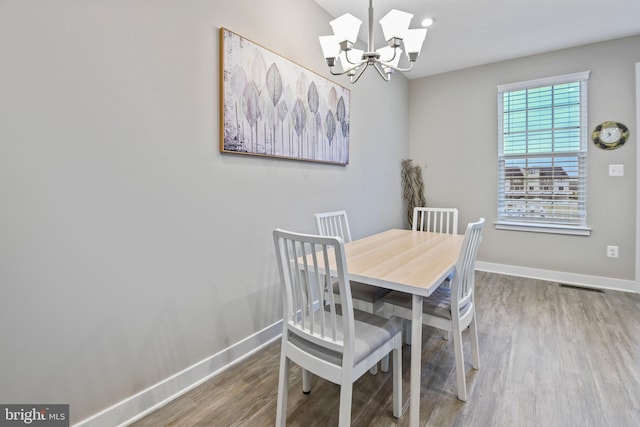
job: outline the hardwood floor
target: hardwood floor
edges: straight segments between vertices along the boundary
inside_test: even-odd
[[[443,339],[442,333],[434,329],[423,328],[423,359],[420,424],[432,426],[520,426],[566,427],[570,426],[619,427],[640,426],[640,295],[611,291],[602,292],[561,286],[557,283],[477,272],[476,295],[480,346],[481,370],[471,370],[468,335],[463,333],[467,384],[469,395],[466,404],[456,399],[453,343]],[[132,426],[272,426],[275,420],[280,341],[270,346],[137,422]],[[316,377],[312,381],[311,395],[302,395],[300,369],[293,364],[290,381],[287,426],[322,426],[337,425],[339,387]],[[400,419],[393,418],[391,411],[391,373],[366,374],[353,385],[352,424],[356,426],[408,426],[408,412]],[[403,397],[407,402],[409,389],[409,347],[403,349]]]

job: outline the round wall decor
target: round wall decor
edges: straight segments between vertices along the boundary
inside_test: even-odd
[[[592,139],[595,145],[602,149],[609,150],[618,148],[626,142],[629,136],[628,128],[622,123],[610,121],[606,121],[596,126],[592,134]]]

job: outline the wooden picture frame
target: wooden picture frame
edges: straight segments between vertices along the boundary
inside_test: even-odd
[[[290,159],[345,165],[349,162],[350,90],[288,60],[269,50],[225,28],[220,29],[220,152]]]

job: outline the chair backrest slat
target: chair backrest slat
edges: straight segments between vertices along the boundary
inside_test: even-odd
[[[428,231],[441,233],[456,234],[458,233],[458,212],[457,208],[438,208],[416,207],[415,206],[413,215],[412,228],[415,231]]]
[[[344,354],[353,354],[353,341],[354,325],[353,310],[344,250],[344,242],[340,237],[307,235],[278,229],[274,231],[274,240],[283,292],[283,314],[286,330],[314,343]],[[340,289],[339,297],[332,292],[326,292],[337,279]]]

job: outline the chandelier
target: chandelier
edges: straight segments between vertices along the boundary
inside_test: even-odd
[[[373,18],[373,11],[372,0],[370,0],[368,12],[368,42],[367,51],[354,48],[362,21],[352,15],[347,13],[329,22],[335,34],[328,36],[320,36],[319,40],[328,66],[332,75],[349,75],[351,83],[355,83],[369,66],[373,66],[382,78],[386,81],[390,81],[391,75],[394,71],[406,72],[411,70],[420,53],[427,32],[427,28],[409,29],[409,24],[414,15],[394,9],[389,12],[379,21],[388,45],[374,51]],[[398,66],[403,50],[399,47],[403,44],[409,64],[405,69]],[[339,63],[341,70],[337,70],[336,63]],[[423,22],[423,26],[429,26],[427,22]]]

